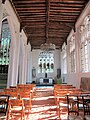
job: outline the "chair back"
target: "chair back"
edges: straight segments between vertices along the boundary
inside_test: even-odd
[[[82,96],[83,102],[84,114],[85,115],[90,115],[90,94]]]

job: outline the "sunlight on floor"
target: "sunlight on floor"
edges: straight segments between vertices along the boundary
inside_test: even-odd
[[[50,97],[46,97],[36,98],[33,100],[47,100],[51,98],[54,98],[54,96],[48,96]]]
[[[25,113],[25,117],[26,119],[24,120],[67,120],[67,112],[62,109],[61,109],[60,113],[61,111],[60,119],[57,114],[57,109],[55,104],[53,92],[53,88],[37,88],[36,91],[34,98],[32,100],[32,107],[31,112],[26,111]],[[13,119],[11,120],[21,120],[21,118],[16,115],[15,115]],[[1,116],[0,119],[1,120],[6,120],[6,117]],[[62,104],[63,106],[63,103]]]

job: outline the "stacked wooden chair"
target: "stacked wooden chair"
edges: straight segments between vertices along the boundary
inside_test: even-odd
[[[7,120],[12,119],[14,119],[12,118],[16,115],[20,115],[21,116],[21,120],[25,120],[25,114],[26,112],[30,112],[32,103],[32,100],[35,93],[36,87],[36,85],[34,84],[20,84],[14,87],[12,86],[9,88],[5,88],[3,92],[1,92],[1,95],[6,96],[11,96],[8,98],[7,105],[7,112],[6,110],[7,116]]]
[[[10,99],[9,101],[7,115],[7,120],[11,119],[12,120],[15,116],[16,115],[18,114],[18,116],[21,116],[21,120],[25,120],[25,113],[24,108],[24,104],[22,99]]]
[[[68,109],[68,119],[71,120],[90,120],[90,92],[89,94],[85,94],[84,91],[82,95],[82,93],[79,95],[67,95],[67,99]]]

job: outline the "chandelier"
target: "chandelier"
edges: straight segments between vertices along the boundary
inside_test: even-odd
[[[41,44],[40,49],[44,51],[51,51],[55,50],[55,44],[49,43],[44,43],[46,44]]]

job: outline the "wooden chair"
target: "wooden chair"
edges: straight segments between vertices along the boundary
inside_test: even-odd
[[[12,99],[15,98],[17,98],[18,94],[18,92],[16,88],[9,88],[4,90],[6,95],[9,95],[11,100],[12,97]]]
[[[22,100],[23,98],[25,109],[26,110],[28,110],[28,113],[31,109],[32,102],[32,98],[31,94],[33,94],[29,92],[31,91],[25,90],[24,91],[20,91],[19,93]]]
[[[19,92],[21,92],[25,91],[29,91],[31,93],[31,97],[32,99],[35,92],[35,89],[31,89],[33,88],[29,86],[32,86],[27,84],[25,85],[18,85],[17,89],[19,94]]]
[[[14,116],[18,115],[19,116],[20,114],[21,120],[25,120],[25,115],[24,108],[24,104],[22,99],[13,99],[9,100],[9,101],[7,115],[7,119],[5,120],[13,119]]]
[[[75,94],[71,95],[66,95],[67,97],[68,111],[68,119],[71,120],[84,120],[83,108],[83,104],[82,95],[80,94],[75,95],[77,94],[73,95]],[[82,109],[82,113],[80,115],[80,113]],[[82,105],[82,106],[81,107],[81,105]]]
[[[57,91],[56,90],[55,97],[55,102],[57,106],[57,113],[60,118],[60,114],[62,111],[63,110],[67,112],[67,104],[68,106],[67,101],[66,95],[71,95],[75,94],[76,95],[81,93],[82,92],[78,90],[80,89],[73,89],[69,91],[68,89],[63,89],[65,90]]]
[[[57,102],[57,113],[60,119],[60,114],[64,112],[62,111],[67,111],[67,107],[66,96],[66,92],[60,94],[58,94],[56,104]]]
[[[86,95],[83,95],[82,97],[83,103],[84,115],[85,120],[90,120],[90,94]]]

